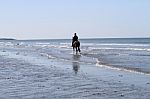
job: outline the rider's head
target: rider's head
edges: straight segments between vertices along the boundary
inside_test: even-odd
[[[76,33],[74,33],[74,36],[76,36]]]

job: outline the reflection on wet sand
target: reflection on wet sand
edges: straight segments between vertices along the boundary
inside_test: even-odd
[[[75,73],[76,74],[77,74],[80,67],[80,62],[79,64],[80,58],[82,56],[78,55],[73,55],[73,59],[72,63],[73,69]]]

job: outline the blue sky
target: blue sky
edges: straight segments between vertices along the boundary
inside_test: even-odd
[[[77,32],[79,38],[104,38],[109,37],[107,38],[114,37],[150,37],[150,0],[0,0],[0,37],[8,37],[20,39],[43,39],[68,38],[72,38],[74,32]]]

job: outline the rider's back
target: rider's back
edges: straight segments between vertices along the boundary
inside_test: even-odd
[[[73,42],[76,41],[78,41],[78,36],[74,36],[73,38]]]

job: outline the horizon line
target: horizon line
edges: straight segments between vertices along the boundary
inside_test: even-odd
[[[150,39],[150,37],[93,37],[89,38],[78,38],[81,39],[145,39],[143,38],[147,39]],[[0,39],[4,39],[8,40],[6,39],[19,40],[57,40],[58,39],[63,40],[67,39],[65,40],[70,40],[70,38],[39,38],[27,39],[23,39],[9,38],[0,38]]]

